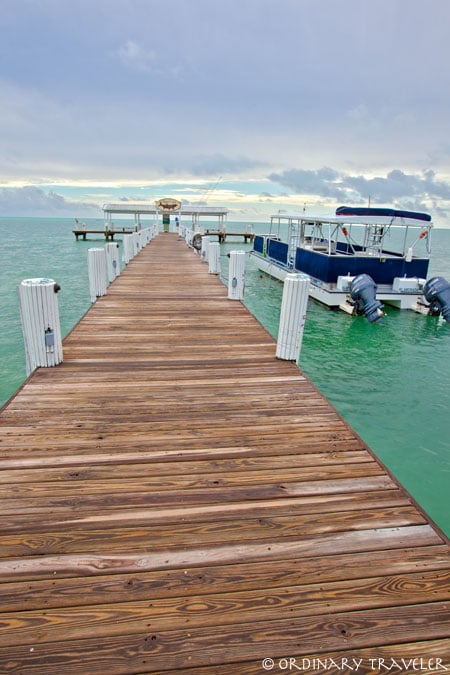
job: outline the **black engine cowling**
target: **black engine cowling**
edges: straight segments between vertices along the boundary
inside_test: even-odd
[[[369,322],[378,322],[384,314],[382,311],[383,306],[381,302],[376,299],[376,285],[373,279],[368,274],[360,274],[351,281],[350,288],[350,295],[355,304],[354,307],[356,314],[365,315]]]
[[[430,279],[425,283],[423,291],[424,296],[428,303],[430,303],[429,314],[437,314],[441,313],[445,321],[450,322],[450,283],[445,278],[437,276]]]

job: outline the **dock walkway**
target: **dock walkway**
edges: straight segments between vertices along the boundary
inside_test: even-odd
[[[414,672],[442,672],[450,667],[450,548],[448,542],[294,363],[275,360],[275,342],[239,302],[228,301],[225,287],[175,234],[160,234],[127,267],[64,341],[64,361],[59,367],[37,370],[0,414],[1,533],[0,538],[0,672],[27,675],[100,675],[164,673],[195,675],[247,675],[267,672],[354,673]]]

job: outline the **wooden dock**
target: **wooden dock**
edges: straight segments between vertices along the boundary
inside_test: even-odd
[[[255,234],[252,232],[235,232],[223,230],[215,230],[205,229],[205,235],[210,236],[217,236],[219,243],[225,243],[228,238],[233,238],[237,237],[239,238],[243,238],[245,243],[251,242],[254,240]]]
[[[113,241],[116,235],[132,234],[136,230],[131,228],[113,229],[86,229],[82,228],[80,229],[76,229],[72,231],[77,241],[80,237],[86,241],[88,233],[89,234],[103,235],[106,241]]]
[[[0,536],[0,673],[27,675],[104,675],[161,673],[195,675],[249,675],[267,672],[356,673],[444,672],[450,668],[450,544],[296,365],[275,359],[275,342],[239,302],[228,301],[225,287],[175,234],[160,234],[127,267],[64,341],[64,361],[59,367],[37,370],[0,414],[1,519]]]

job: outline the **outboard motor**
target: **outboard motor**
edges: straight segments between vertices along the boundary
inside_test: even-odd
[[[378,322],[384,314],[382,311],[383,306],[381,302],[376,299],[376,285],[373,279],[368,274],[360,274],[353,279],[350,285],[350,294],[352,299],[355,303],[354,307],[356,314],[363,315],[371,322]]]
[[[450,322],[450,284],[444,277],[433,277],[426,282],[423,289],[423,294],[428,303],[430,303],[429,314],[437,314],[441,313],[445,321]]]

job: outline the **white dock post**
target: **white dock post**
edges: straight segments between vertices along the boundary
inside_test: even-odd
[[[186,228],[185,239],[186,242],[189,247],[192,247],[193,234],[194,234],[192,229]]]
[[[123,236],[123,251],[122,258],[124,263],[127,264],[133,257],[133,238],[131,234],[127,234]]]
[[[132,236],[133,248],[133,253],[132,257],[134,257],[141,250],[141,246],[140,237],[138,232],[133,232],[131,236]]]
[[[88,269],[89,275],[90,297],[92,302],[95,302],[96,298],[105,295],[107,291],[107,278],[106,253],[104,248],[92,248],[88,250]]]
[[[28,376],[38,367],[48,367],[58,365],[63,359],[62,345],[57,294],[59,287],[54,280],[46,278],[24,279],[18,288],[20,312],[26,356],[26,366]]]
[[[220,244],[217,242],[210,242],[209,245],[208,273],[212,274],[220,274],[221,269],[220,264]]]
[[[118,249],[118,244],[114,242],[112,243],[107,243],[105,246],[106,257],[108,277],[108,281],[111,282],[120,274],[119,256]]]
[[[204,262],[208,262],[209,258],[209,254],[210,238],[209,236],[203,236],[201,240],[201,257]]]
[[[282,300],[278,338],[277,342],[276,357],[280,359],[295,361],[299,358],[301,347],[306,316],[310,279],[308,275],[302,274],[288,273],[284,281],[284,286]]]
[[[245,251],[231,251],[230,254],[228,291],[228,298],[234,300],[242,300],[244,294],[245,272]]]

